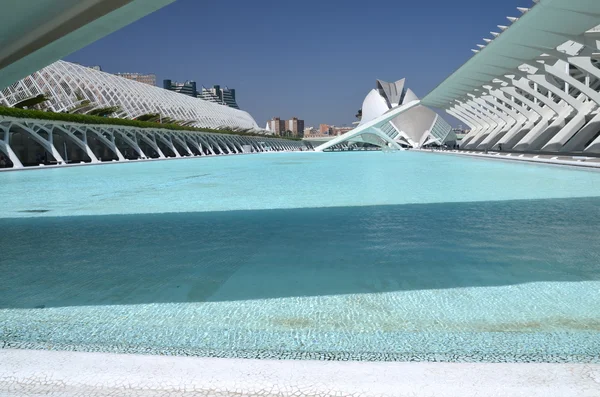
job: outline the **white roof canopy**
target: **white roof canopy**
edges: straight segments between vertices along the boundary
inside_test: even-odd
[[[454,100],[464,97],[475,89],[490,83],[496,78],[514,73],[520,65],[534,60],[549,49],[555,49],[560,45],[579,36],[598,25],[600,20],[600,0],[540,0],[530,9],[518,9],[525,13],[519,18],[508,17],[509,21],[514,23],[509,27],[499,25],[496,32],[491,32],[493,40],[483,39],[482,43],[490,42],[486,45],[480,45],[471,58],[426,96],[421,102],[425,105],[445,109],[453,105]]]

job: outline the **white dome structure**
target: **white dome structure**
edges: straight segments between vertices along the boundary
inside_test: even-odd
[[[337,145],[343,146],[358,145],[364,143],[392,149],[417,148],[430,144],[441,145],[455,141],[456,137],[452,130],[451,126],[434,111],[420,104],[419,98],[409,89],[405,85],[405,78],[392,83],[377,80],[375,89],[371,90],[363,101],[361,120],[357,128],[341,136],[318,147],[318,151],[329,149]]]

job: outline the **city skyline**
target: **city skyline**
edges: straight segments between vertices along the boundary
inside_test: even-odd
[[[481,1],[463,0],[449,3],[441,0],[411,4],[380,0],[366,9],[356,1],[308,2],[301,5],[285,4],[264,0],[255,2],[211,3],[209,8],[192,0],[178,0],[164,8],[108,36],[65,58],[86,65],[100,64],[109,73],[124,72],[155,73],[158,81],[169,78],[177,82],[192,78],[199,82],[214,82],[237,89],[237,99],[240,106],[254,116],[261,127],[274,115],[299,114],[309,126],[323,123],[351,125],[364,97],[370,90],[375,79],[391,81],[407,76],[416,94],[422,97],[473,55],[470,50],[497,25],[506,23],[504,16],[517,15],[516,6],[530,6],[530,1],[514,0],[486,3],[486,13],[481,12]],[[393,24],[382,23],[382,10],[403,17]],[[180,21],[202,17],[202,24],[184,24]],[[445,118],[454,125],[460,123],[444,113]],[[223,16],[227,16],[227,29],[222,29]],[[452,33],[452,42],[442,39]]]

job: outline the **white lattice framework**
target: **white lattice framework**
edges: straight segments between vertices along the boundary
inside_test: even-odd
[[[117,116],[122,118],[133,119],[146,114],[160,114],[161,117],[181,121],[192,127],[217,129],[223,128],[261,131],[255,121],[249,113],[222,105],[213,103],[134,81],[79,65],[63,61],[58,61],[34,73],[2,90],[0,94],[0,103],[10,107],[26,99],[45,94],[51,99],[43,105],[55,112],[66,112],[76,108],[87,100],[96,108],[117,106],[121,109]]]
[[[532,8],[518,8],[522,17],[508,17],[509,24],[501,26],[473,50],[474,56],[425,97],[422,101],[424,105],[440,108],[472,128],[461,142],[461,148],[472,150],[495,150],[521,152],[561,153],[600,153],[600,64],[599,60],[600,38],[600,0],[537,0]]]

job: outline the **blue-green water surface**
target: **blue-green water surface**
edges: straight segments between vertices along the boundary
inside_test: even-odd
[[[305,153],[256,155],[0,173],[0,343],[5,347],[236,357],[377,360],[600,362],[600,341],[600,173],[568,168],[482,160],[439,154],[406,152],[398,153]]]

